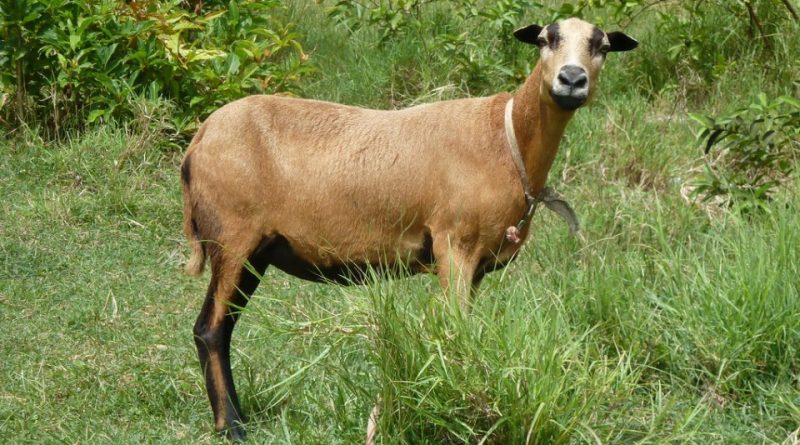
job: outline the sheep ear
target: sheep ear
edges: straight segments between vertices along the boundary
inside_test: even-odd
[[[520,41],[528,44],[532,44],[537,45],[538,38],[540,34],[544,28],[539,25],[532,24],[518,29],[512,34]]]
[[[639,45],[638,41],[630,37],[624,33],[619,31],[611,32],[607,34],[609,40],[610,46],[609,51],[614,52],[629,51],[635,49]]]

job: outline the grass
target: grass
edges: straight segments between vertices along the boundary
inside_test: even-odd
[[[610,59],[603,90],[594,105],[577,113],[551,175],[551,183],[568,196],[582,220],[584,240],[572,238],[557,217],[542,211],[535,216],[536,233],[517,262],[485,279],[473,314],[465,316],[447,304],[432,276],[422,276],[350,288],[304,283],[270,269],[234,334],[234,371],[253,443],[351,444],[363,441],[366,417],[379,397],[382,410],[379,439],[384,443],[658,443],[791,444],[790,435],[800,427],[800,323],[798,186],[787,188],[766,214],[744,217],[688,203],[681,194],[699,152],[684,112],[728,110],[748,101],[759,81],[755,75],[722,78],[701,101],[686,100],[680,87],[647,96],[623,85],[625,57]],[[131,152],[126,132],[113,126],[94,129],[59,143],[47,143],[29,132],[0,142],[0,316],[0,443],[223,443],[212,431],[212,420],[190,332],[208,279],[188,279],[179,271],[188,251],[182,235],[177,165],[181,154],[155,147]],[[387,49],[370,48],[368,35],[342,46],[340,30],[324,25],[324,16],[309,2],[301,32],[317,27],[315,56],[322,70],[306,84],[305,95],[371,106],[393,106],[435,98],[442,67],[426,67],[400,95],[395,87],[409,80],[393,74],[393,62],[416,51],[408,38]],[[345,69],[351,62],[372,71]]]

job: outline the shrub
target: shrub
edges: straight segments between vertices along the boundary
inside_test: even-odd
[[[510,45],[513,30],[521,23],[523,14],[530,9],[543,7],[535,1],[494,0],[480,6],[469,0],[462,0],[445,2],[440,0],[408,0],[392,1],[340,0],[328,9],[328,15],[353,34],[367,27],[376,30],[378,34],[378,43],[385,46],[389,41],[408,35],[415,36],[426,45],[426,52],[431,55],[435,64],[449,67],[449,80],[471,92],[485,90],[491,87],[512,87],[529,72],[529,60],[519,56],[519,46]]]
[[[642,92],[652,94],[675,88],[685,92],[689,99],[704,100],[710,93],[709,85],[736,70],[760,71],[767,78],[779,81],[792,73],[794,66],[785,62],[796,58],[797,45],[794,36],[798,23],[790,3],[777,0],[705,0],[693,2],[657,1],[651,2],[634,2],[641,4],[629,10],[626,22],[633,24],[646,21],[656,24],[648,36],[644,31],[641,36],[646,42],[642,50],[632,54],[623,82],[638,85]],[[643,19],[644,13],[654,14],[654,20]],[[630,81],[633,76],[637,81]]]
[[[791,178],[800,159],[800,100],[786,95],[770,101],[762,92],[754,103],[731,114],[715,118],[699,114],[690,115],[702,128],[697,139],[705,142],[705,173],[695,182],[695,194],[705,200],[717,197],[724,197],[726,202],[749,208],[762,205],[767,202],[781,185]]]
[[[179,132],[191,131],[195,122],[223,103],[250,93],[292,90],[298,78],[309,70],[305,55],[291,27],[277,20],[273,13],[282,7],[280,1],[232,0],[211,10],[186,11],[178,0],[164,2],[105,0],[86,2],[71,0],[0,0],[0,36],[0,98],[6,98],[0,114],[8,125],[36,122],[51,136],[59,136],[69,129],[79,129],[95,121],[132,117],[136,113],[127,97],[137,94],[151,100],[166,98],[176,102],[175,121]]]

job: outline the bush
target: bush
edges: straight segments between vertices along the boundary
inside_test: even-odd
[[[676,88],[685,93],[688,99],[703,100],[709,96],[709,86],[731,73],[742,71],[755,72],[779,82],[796,68],[785,61],[796,59],[797,44],[795,37],[798,23],[790,3],[777,0],[704,0],[693,2],[673,2],[661,0],[653,2],[638,2],[639,6],[631,9],[625,21],[634,25],[642,21],[644,13],[655,14],[655,20],[647,20],[656,24],[649,36],[642,34],[647,43],[644,50],[633,53],[623,82],[638,85],[644,94],[656,94],[662,91]],[[630,77],[635,77],[637,81],[632,83]]]
[[[706,167],[704,173],[696,183],[695,194],[705,200],[723,196],[726,202],[749,208],[762,205],[769,201],[778,188],[792,177],[800,157],[800,100],[786,95],[770,101],[762,92],[754,103],[729,115],[715,118],[699,114],[690,115],[703,127],[698,137],[700,141],[705,141]]]
[[[79,129],[97,120],[126,119],[136,114],[129,96],[142,96],[149,100],[170,99],[176,103],[175,126],[179,132],[191,132],[197,121],[224,103],[250,93],[293,90],[299,77],[309,70],[305,54],[290,26],[275,19],[273,13],[282,8],[280,1],[233,0],[210,10],[187,11],[179,0],[126,2],[118,0],[87,2],[72,0],[0,0],[0,99],[0,115],[8,126],[36,122],[51,136],[59,136],[71,129]]]
[[[425,52],[432,57],[431,63],[449,67],[449,79],[452,83],[464,86],[468,92],[481,92],[492,87],[505,88],[516,85],[530,71],[529,60],[520,56],[520,46],[510,45],[513,30],[521,24],[523,15],[526,11],[543,6],[533,1],[495,0],[480,6],[469,0],[448,1],[434,0],[407,0],[393,1],[340,0],[328,9],[329,16],[353,34],[365,28],[377,30],[379,44],[384,45],[403,36],[413,36],[426,46]]]

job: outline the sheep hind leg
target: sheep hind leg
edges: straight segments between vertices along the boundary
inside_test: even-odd
[[[212,269],[212,277],[204,303],[194,327],[194,336],[200,362],[204,374],[207,391],[215,418],[215,427],[218,432],[223,432],[233,441],[242,441],[246,439],[241,408],[235,388],[230,363],[230,347],[232,332],[241,312],[260,282],[260,277],[266,269],[268,240],[263,240],[248,254],[238,255],[232,247],[210,246]],[[246,255],[249,265],[243,265],[243,259]]]

